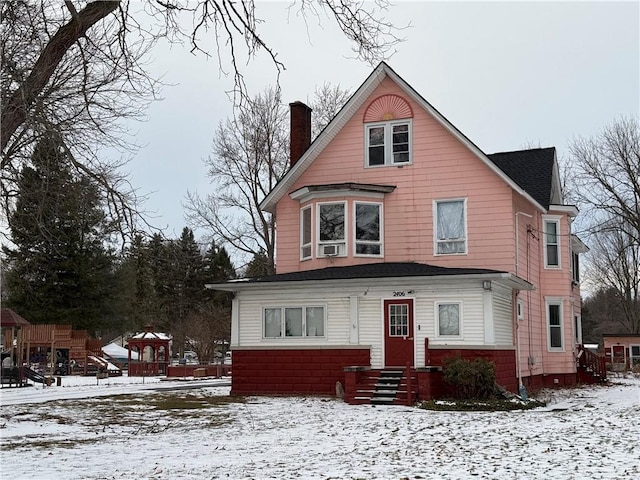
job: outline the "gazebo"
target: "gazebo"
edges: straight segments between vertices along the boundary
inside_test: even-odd
[[[170,345],[171,337],[164,333],[153,331],[153,327],[147,325],[144,332],[136,334],[127,340],[129,351],[128,363],[129,365],[128,376],[143,376],[166,375],[167,369],[170,358]],[[131,354],[134,351],[138,353],[139,362],[132,361]]]

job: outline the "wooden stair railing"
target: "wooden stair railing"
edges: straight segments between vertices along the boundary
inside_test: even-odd
[[[591,374],[595,378],[602,382],[606,380],[607,375],[606,370],[606,361],[605,357],[599,355],[587,349],[581,345],[579,346],[578,361],[578,365]]]

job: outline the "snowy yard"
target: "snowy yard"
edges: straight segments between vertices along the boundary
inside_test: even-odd
[[[159,382],[159,378],[114,378],[97,382],[96,378],[64,377],[62,387],[3,389],[0,419],[1,478],[12,479],[269,479],[469,479],[619,479],[640,478],[640,378],[613,378],[611,386],[556,391],[550,394],[551,403],[545,408],[526,411],[491,413],[435,412],[405,407],[349,406],[338,400],[323,398],[249,397],[240,400],[228,397],[228,386],[212,386],[212,382]],[[184,390],[163,390],[172,385],[198,387]]]

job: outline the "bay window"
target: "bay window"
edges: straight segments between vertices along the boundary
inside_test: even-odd
[[[318,257],[342,255],[345,255],[346,211],[344,201],[337,203],[324,203],[318,204],[318,226],[319,248]]]
[[[377,203],[365,203],[357,202],[354,204],[355,216],[355,255],[367,255],[380,256],[382,253],[381,215],[382,205]]]
[[[301,242],[300,240],[301,248],[301,260],[307,259],[311,258],[312,252],[312,211],[310,206],[301,210]]]

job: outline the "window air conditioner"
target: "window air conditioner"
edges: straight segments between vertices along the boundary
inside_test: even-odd
[[[339,246],[335,244],[330,244],[328,245],[323,245],[322,248],[322,254],[325,256],[337,256],[339,252]]]

